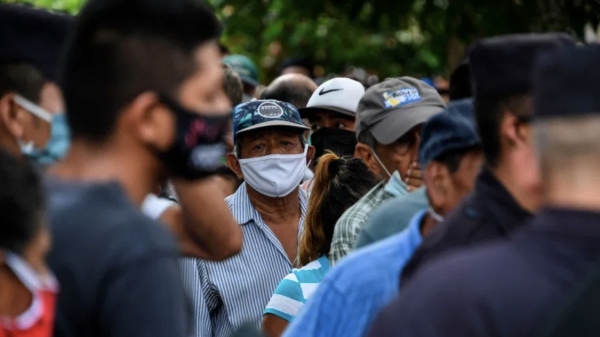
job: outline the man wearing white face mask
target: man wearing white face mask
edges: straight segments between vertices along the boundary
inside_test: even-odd
[[[366,223],[371,212],[388,199],[403,196],[421,186],[422,182],[417,157],[420,141],[419,135],[422,125],[431,117],[443,111],[446,105],[436,89],[417,79],[409,77],[391,78],[369,88],[358,103],[356,130],[358,142],[354,156],[361,158],[373,173],[383,180],[354,205],[345,212],[336,224],[329,257],[333,265],[352,250],[362,229]]]
[[[299,187],[307,165],[314,153],[314,148],[306,144],[303,133],[307,128],[302,122],[297,109],[291,104],[273,100],[259,100],[240,104],[235,110],[233,124],[235,151],[227,156],[227,164],[244,182],[236,192],[225,201],[243,230],[242,252],[226,261],[214,262],[198,260],[198,264],[202,293],[196,300],[203,303],[198,317],[201,336],[229,336],[247,321],[259,326],[263,311],[278,284],[292,268],[296,259],[298,238],[301,231],[307,206],[307,194]]]

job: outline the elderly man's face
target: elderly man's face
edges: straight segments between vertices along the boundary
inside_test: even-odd
[[[302,132],[287,128],[267,128],[245,133],[241,139],[240,150],[241,158],[245,159],[265,156],[275,154],[300,154],[304,152],[304,147],[301,141]]]

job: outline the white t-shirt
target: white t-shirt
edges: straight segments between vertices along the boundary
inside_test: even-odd
[[[145,199],[142,204],[142,213],[154,220],[159,220],[162,215],[168,208],[172,206],[177,205],[177,203],[171,200],[163,198],[159,198],[159,197],[153,194],[149,194]]]

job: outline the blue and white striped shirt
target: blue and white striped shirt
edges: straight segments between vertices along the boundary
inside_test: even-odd
[[[263,311],[279,283],[292,269],[292,264],[279,240],[264,221],[249,199],[244,182],[236,192],[225,200],[230,210],[243,231],[243,242],[242,251],[237,255],[224,261],[217,262],[197,260],[199,283],[195,287],[193,278],[184,281],[186,291],[193,296],[197,325],[195,332],[197,337],[228,337],[243,324],[249,322],[255,323],[259,327]],[[307,208],[307,197],[305,192],[299,188],[301,215],[298,233],[301,233]]]
[[[299,269],[295,269],[280,282],[265,310],[264,314],[272,314],[285,320],[291,322],[298,313],[304,304],[316,289],[330,269],[330,265],[328,256],[324,255],[316,260]]]

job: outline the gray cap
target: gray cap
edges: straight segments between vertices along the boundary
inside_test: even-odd
[[[417,125],[424,123],[431,117],[443,111],[447,107],[436,89],[422,81],[411,77],[403,77],[399,78],[389,78],[384,81],[369,88],[360,101],[357,110],[357,117],[356,134],[360,136],[361,132],[370,131],[378,142],[385,145],[393,143]]]

